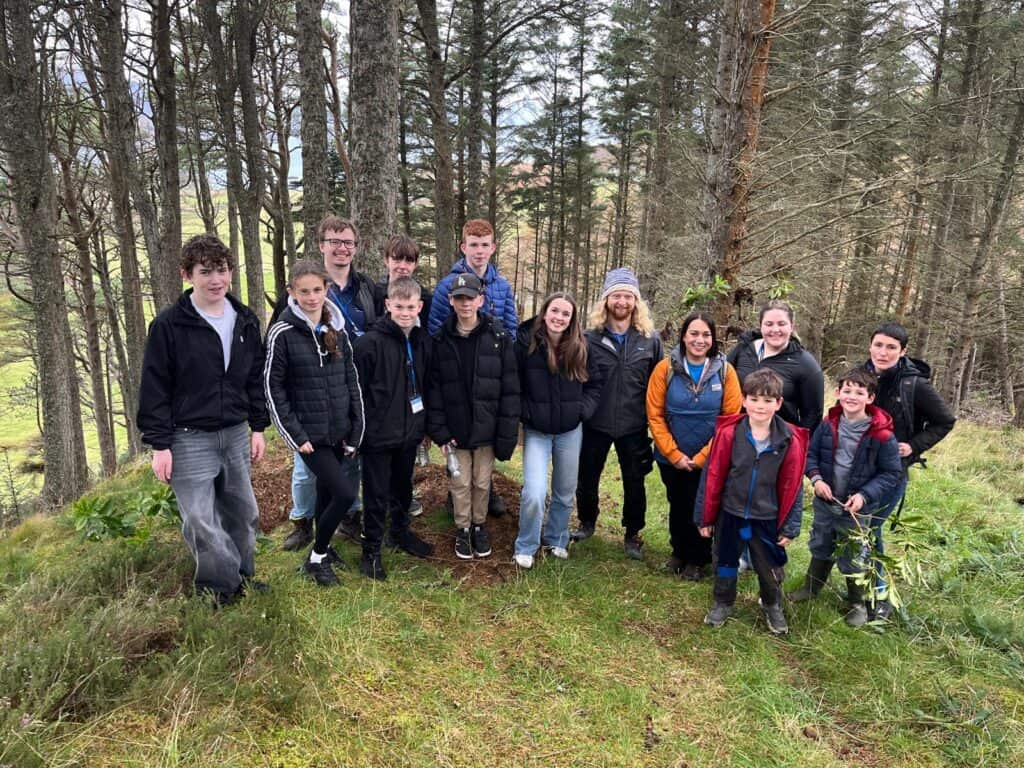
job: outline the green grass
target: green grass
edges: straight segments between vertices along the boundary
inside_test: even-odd
[[[402,766],[557,765],[590,766],[1023,766],[1024,574],[1019,498],[1024,495],[1024,435],[959,424],[924,471],[914,470],[905,517],[920,517],[908,537],[907,616],[893,626],[852,630],[843,624],[838,579],[813,603],[786,608],[793,632],[784,639],[770,637],[757,610],[755,581],[743,579],[735,618],[717,632],[700,624],[710,600],[708,584],[683,583],[659,570],[667,552],[666,513],[662,486],[652,474],[645,563],[624,560],[616,512],[606,505],[596,537],[573,548],[569,561],[544,560],[530,571],[490,587],[463,581],[432,565],[387,552],[388,581],[376,584],[347,572],[342,588],[321,591],[295,575],[296,556],[270,547],[258,557],[259,572],[274,588],[218,613],[188,595],[189,561],[175,529],[159,527],[147,542],[81,542],[63,516],[33,518],[0,540],[0,765],[35,766]],[[142,469],[94,492],[128,500],[153,483]],[[795,589],[807,562],[805,534],[794,544],[788,586]],[[610,500],[618,495],[613,462],[602,491]],[[355,561],[355,546],[343,545],[345,559]]]

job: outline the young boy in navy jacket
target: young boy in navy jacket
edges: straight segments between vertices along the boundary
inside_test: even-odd
[[[787,557],[785,548],[799,535],[802,515],[802,478],[808,442],[808,431],[786,422],[777,414],[782,405],[783,380],[773,370],[761,368],[747,375],[742,382],[744,413],[719,417],[708,460],[701,481],[694,516],[701,536],[713,536],[717,563],[713,591],[713,605],[704,622],[713,627],[721,627],[731,614],[736,595],[739,558],[744,547],[749,547],[752,566],[759,579],[761,605],[770,631],[774,634],[784,634],[789,630],[782,608],[782,576]]]
[[[814,488],[813,511],[814,515],[809,544],[812,557],[803,587],[791,595],[791,600],[798,602],[812,598],[821,591],[835,562],[846,577],[850,608],[845,618],[847,624],[856,627],[863,625],[868,619],[861,576],[868,553],[856,550],[848,535],[855,527],[866,530],[871,526],[872,518],[899,483],[902,476],[902,466],[890,414],[873,404],[877,391],[877,375],[859,366],[844,373],[838,380],[836,393],[838,401],[812,436],[807,459],[806,473]]]
[[[425,408],[424,395],[429,367],[431,342],[424,328],[418,326],[417,320],[422,309],[421,286],[411,277],[397,277],[387,283],[386,315],[355,343],[355,362],[362,386],[366,431],[362,446],[362,471],[364,516],[361,540],[363,549],[360,570],[367,577],[379,580],[386,578],[380,555],[387,511],[392,513],[388,545],[418,557],[428,557],[434,548],[410,531],[408,512],[412,498],[412,477],[417,447],[425,435]]]

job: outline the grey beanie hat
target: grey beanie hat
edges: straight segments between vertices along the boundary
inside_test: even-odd
[[[604,281],[602,291],[600,297],[600,301],[606,299],[608,295],[616,291],[628,291],[633,293],[637,299],[641,299],[639,283],[637,277],[631,269],[623,267],[609,271]]]

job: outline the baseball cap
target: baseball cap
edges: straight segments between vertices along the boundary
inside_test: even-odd
[[[481,294],[483,289],[482,284],[477,276],[469,273],[459,273],[453,281],[450,293],[451,296],[459,296],[471,298],[475,298]]]

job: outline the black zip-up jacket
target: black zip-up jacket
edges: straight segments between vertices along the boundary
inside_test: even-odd
[[[375,311],[378,321],[387,316],[385,301],[387,297],[387,292],[389,280],[386,276],[385,279],[376,284],[374,290],[374,303]],[[428,322],[433,294],[427,287],[421,284],[421,298],[423,305],[419,314],[419,323],[421,328],[426,332],[428,327]]]
[[[659,336],[646,337],[631,327],[628,331],[624,345],[620,346],[607,329],[585,331],[589,357],[593,359],[599,371],[602,387],[599,403],[592,416],[586,421],[587,427],[616,438],[646,430],[647,426],[646,403],[647,384],[654,368],[663,357],[663,346]]]
[[[254,432],[262,432],[269,424],[262,382],[264,350],[258,319],[247,307],[230,294],[226,297],[237,313],[232,339],[230,365],[225,372],[223,350],[219,335],[198,313],[192,305],[190,289],[183,293],[177,302],[160,313],[151,323],[144,355],[138,410],[136,421],[144,442],[156,450],[171,449],[174,429],[184,427],[205,431],[216,431],[247,421]]]
[[[363,451],[385,451],[418,443],[424,437],[426,413],[425,408],[414,414],[411,403],[413,397],[418,395],[425,404],[425,386],[429,369],[431,341],[423,327],[413,327],[408,338],[390,317],[379,321],[354,344],[355,363],[361,381],[366,425],[366,435],[363,442]],[[407,341],[411,349],[413,362],[410,370]]]
[[[343,441],[350,447],[358,448],[363,440],[364,424],[362,397],[351,345],[339,309],[329,301],[324,303],[332,317],[332,325],[338,332],[339,357],[332,357],[323,344],[322,337],[298,310],[291,306],[280,314],[280,319],[268,331],[264,381],[271,418],[286,444],[295,451],[308,440],[314,447],[336,446]]]
[[[584,382],[570,380],[560,373],[553,374],[548,370],[546,345],[540,344],[531,353],[529,349],[536,317],[520,323],[515,346],[516,358],[519,369],[521,396],[521,419],[527,427],[546,434],[562,434],[572,430],[593,414],[597,407],[601,394],[601,384],[600,373],[592,357],[588,354],[587,360],[588,380]]]
[[[946,403],[930,382],[931,368],[925,361],[903,356],[897,364],[879,374],[878,390],[874,404],[887,412],[892,418],[894,431],[897,441],[909,443],[913,451],[912,455],[902,459],[905,468],[916,462],[923,462],[921,455],[943,439],[953,429],[956,419]],[[871,370],[875,369],[869,360],[864,366]]]
[[[761,367],[768,368],[778,373],[784,382],[783,401],[779,414],[784,420],[813,432],[822,421],[824,409],[824,380],[821,368],[817,361],[800,343],[796,338],[792,338],[786,348],[778,354],[759,361],[755,343],[762,339],[760,331],[752,330],[740,334],[737,345],[727,354],[727,359],[735,368],[741,383],[748,374]]]
[[[496,318],[480,312],[480,322],[471,335],[477,336],[476,359],[472,361],[461,361],[455,344],[457,316],[452,312],[433,336],[433,351],[427,389],[427,433],[436,444],[443,445],[455,439],[459,448],[470,449],[486,445],[493,445],[496,458],[503,460],[510,458],[517,442],[520,411],[520,386],[512,340]],[[465,365],[473,365],[472,390],[467,392],[467,377],[462,373]]]

